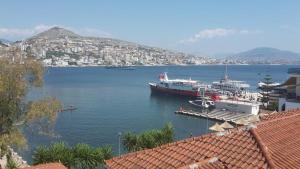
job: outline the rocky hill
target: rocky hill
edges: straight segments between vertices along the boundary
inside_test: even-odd
[[[54,39],[67,37],[74,38],[80,38],[81,36],[74,33],[73,32],[63,28],[58,27],[54,27],[46,31],[40,33],[28,39],[27,40],[27,41],[39,39]]]
[[[5,39],[1,39],[0,37],[0,45],[3,46],[7,47],[11,45],[13,43],[10,41]]]
[[[43,60],[46,65],[55,65],[59,66],[76,65],[156,65],[179,64],[200,64],[213,62],[213,60],[208,58],[198,57],[182,53],[154,47],[147,46],[121,40],[109,38],[93,37],[87,37],[76,34],[66,29],[57,27],[54,27],[46,31],[38,34],[19,43],[23,51],[29,52],[38,59]]]

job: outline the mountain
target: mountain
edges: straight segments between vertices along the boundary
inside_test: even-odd
[[[77,38],[81,36],[74,33],[73,32],[63,28],[58,27],[54,27],[46,31],[40,33],[28,39],[28,40],[32,40],[41,38],[50,39],[62,38],[66,37]]]
[[[12,42],[8,40],[4,39],[1,39],[0,37],[0,44],[3,46],[9,46]]]
[[[43,61],[47,65],[63,66],[72,65],[126,65],[152,65],[183,64],[209,64],[212,60],[208,58],[200,57],[183,53],[155,47],[152,47],[135,43],[117,39],[97,37],[87,37],[79,35],[69,30],[58,27],[54,27],[16,44],[21,47],[22,50],[28,52],[35,57]]]
[[[247,51],[231,55],[231,56],[226,59],[228,59],[235,60],[251,64],[251,63],[274,64],[287,64],[300,63],[300,54],[294,52],[267,47],[258,47],[260,48],[255,48]]]

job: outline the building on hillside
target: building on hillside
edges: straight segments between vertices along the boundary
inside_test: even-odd
[[[22,168],[23,169],[66,169],[68,168],[63,165],[64,164],[58,163],[48,163],[44,164],[41,164],[33,166]]]
[[[278,90],[281,94],[279,95],[278,104],[278,110],[281,111],[289,110],[297,108],[300,108],[300,68],[292,68],[288,69],[288,78],[284,83],[277,87],[277,92]]]
[[[300,169],[300,129],[300,109],[290,111],[286,112],[275,113],[262,117],[261,121],[248,127],[239,127],[222,132],[212,133],[179,141],[161,146],[153,149],[144,150],[127,154],[104,161],[107,169],[133,169],[154,168],[201,169],[232,169],[243,168],[278,169]]]

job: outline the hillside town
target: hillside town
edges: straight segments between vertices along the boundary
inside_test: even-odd
[[[45,66],[65,67],[68,66],[148,66],[171,65],[192,65],[215,64],[291,64],[298,64],[300,54],[268,47],[260,47],[244,52],[234,54],[224,57],[217,57],[213,55],[201,55],[189,54],[161,48],[148,46],[122,40],[98,37],[87,37],[76,34],[66,29],[58,27],[54,27],[22,41],[11,42],[0,39],[0,52],[2,56],[9,55],[10,48],[19,48],[26,55],[30,55],[37,59],[42,61]]]
[[[62,28],[55,27],[23,41],[19,41],[11,45],[12,46],[18,47],[23,51],[32,56],[40,60],[42,60],[45,66],[58,66],[62,67],[67,66],[86,66],[109,65],[121,66],[142,65],[148,66],[157,65],[185,65],[214,64],[216,63],[216,59],[205,57],[201,57],[187,54],[154,47],[150,47],[129,42],[107,38],[102,38],[84,37]]]

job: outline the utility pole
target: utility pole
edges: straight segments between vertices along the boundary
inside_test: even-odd
[[[121,154],[121,139],[122,133],[120,132],[118,132],[118,149],[119,157]]]

